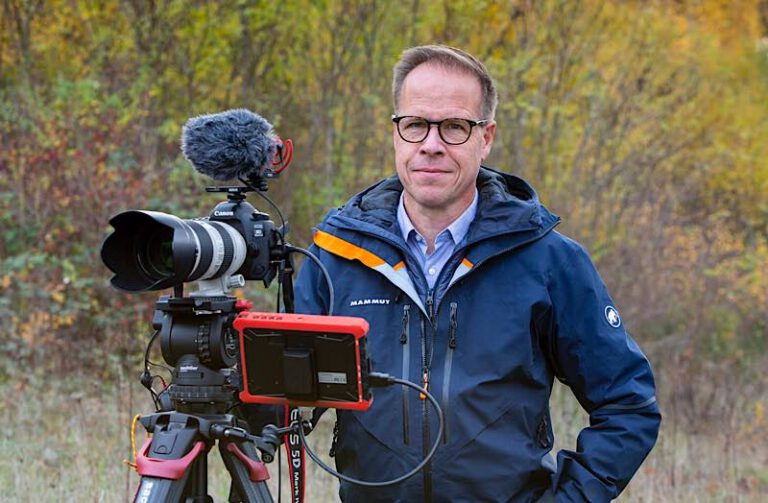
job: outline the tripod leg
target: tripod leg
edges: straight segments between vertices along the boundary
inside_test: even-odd
[[[232,491],[230,495],[230,502],[263,503],[272,503],[273,499],[266,482],[269,477],[266,467],[260,459],[252,442],[236,442],[219,440],[219,450],[223,461],[232,478]]]
[[[152,477],[141,477],[140,483],[134,498],[134,503],[152,503],[175,502],[182,502],[184,499],[184,492],[188,476],[181,480],[175,480]]]

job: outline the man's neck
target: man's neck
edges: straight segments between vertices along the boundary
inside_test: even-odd
[[[403,201],[407,215],[416,230],[427,241],[427,253],[433,253],[436,239],[439,234],[461,216],[464,211],[471,205],[474,199],[474,195],[467,201],[463,201],[446,208],[439,208],[425,207],[417,203],[406,195]]]

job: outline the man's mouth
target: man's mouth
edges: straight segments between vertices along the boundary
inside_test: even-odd
[[[449,173],[449,170],[435,167],[420,167],[411,169],[415,172],[433,174],[438,174]]]

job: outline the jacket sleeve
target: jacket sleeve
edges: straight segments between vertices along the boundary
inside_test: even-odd
[[[562,257],[552,274],[550,286],[551,309],[549,318],[550,358],[558,378],[568,385],[589,416],[589,426],[579,433],[576,450],[562,450],[557,455],[557,470],[553,478],[553,488],[556,501],[577,501],[600,502],[615,499],[628,483],[654,445],[657,437],[661,418],[656,402],[654,378],[648,361],[636,343],[628,334],[603,282],[585,250],[575,242],[567,241],[567,257]]]

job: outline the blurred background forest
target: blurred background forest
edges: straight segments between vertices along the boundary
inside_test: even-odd
[[[391,68],[403,49],[420,43],[446,43],[466,49],[485,61],[499,86],[498,133],[490,165],[530,180],[545,204],[564,219],[560,230],[584,243],[593,256],[629,328],[655,366],[664,421],[660,442],[625,496],[632,501],[757,501],[768,492],[768,454],[766,334],[768,330],[768,0],[508,0],[360,1],[0,0],[0,390],[5,428],[0,437],[0,483],[21,501],[28,500],[25,477],[42,476],[55,496],[78,490],[62,471],[63,449],[91,450],[90,492],[98,500],[121,501],[109,493],[116,483],[93,473],[109,469],[124,473],[119,460],[103,460],[105,448],[128,458],[127,422],[134,412],[148,412],[134,388],[156,294],[132,296],[112,290],[98,254],[112,214],[131,208],[155,209],[188,218],[207,214],[219,199],[203,191],[211,181],[197,174],[179,153],[181,127],[189,117],[243,106],[260,113],[297,146],[292,167],[269,190],[291,223],[291,242],[306,246],[312,226],[331,208],[369,184],[394,172],[391,148]],[[244,293],[265,310],[274,307],[274,294],[252,284]],[[570,424],[571,405],[560,399],[563,425]],[[116,423],[111,431],[100,427],[98,417]]]

